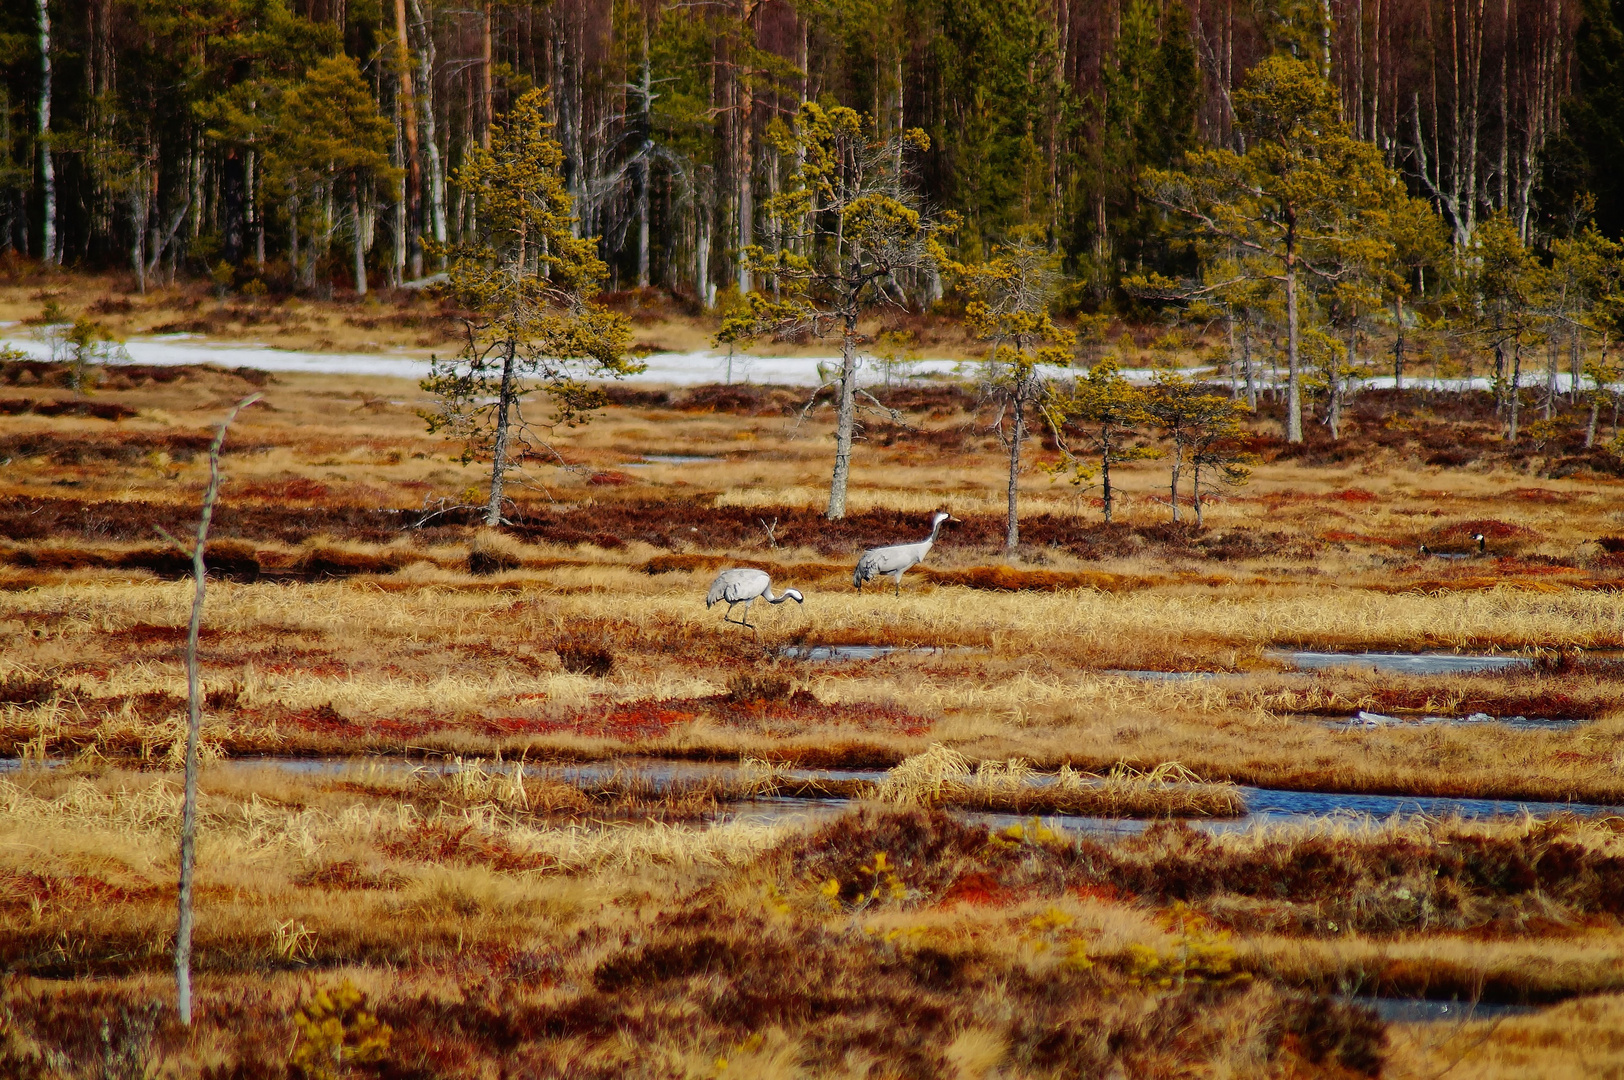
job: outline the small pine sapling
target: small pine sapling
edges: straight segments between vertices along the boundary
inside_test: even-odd
[[[1061,444],[1074,486],[1091,485],[1097,475],[1102,495],[1103,519],[1108,524],[1112,522],[1118,497],[1112,479],[1112,467],[1131,461],[1150,459],[1160,456],[1155,448],[1134,445],[1132,441],[1147,421],[1144,391],[1130,383],[1121,373],[1116,361],[1107,358],[1095,364],[1085,375],[1075,380],[1058,412],[1068,418],[1067,433],[1078,432],[1069,444]]]
[[[423,414],[431,430],[462,440],[464,463],[488,457],[491,469],[484,524],[501,525],[506,477],[528,450],[539,449],[562,464],[562,456],[542,440],[530,444],[536,428],[523,414],[523,400],[539,390],[553,403],[552,425],[578,426],[607,400],[602,391],[589,385],[588,378],[617,378],[643,370],[643,365],[625,356],[631,337],[628,319],[586,299],[595,293],[607,270],[596,254],[596,238],[573,235],[572,201],[563,179],[563,153],[546,118],[546,95],[530,90],[491,130],[490,149],[476,149],[458,175],[458,183],[479,200],[478,236],[447,250],[449,269],[443,293],[463,311],[464,346],[457,358],[434,359],[423,389],[438,399],[438,409]]]
[[[1018,500],[1022,450],[1029,433],[1029,420],[1040,416],[1059,437],[1065,399],[1056,393],[1043,369],[1071,367],[1077,335],[1053,324],[1048,308],[1056,292],[1059,271],[1057,257],[1049,254],[1031,235],[1021,235],[1014,243],[1002,246],[987,263],[960,268],[960,288],[972,298],[966,307],[966,324],[978,338],[992,343],[985,383],[988,395],[998,404],[997,430],[1008,451],[1006,551],[1014,553],[1019,543]]]

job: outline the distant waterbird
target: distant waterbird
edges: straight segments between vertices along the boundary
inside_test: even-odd
[[[876,578],[889,575],[893,578],[895,595],[900,595],[900,579],[905,571],[921,562],[929,553],[943,523],[959,521],[943,510],[933,514],[931,531],[923,541],[868,549],[862,554],[854,570],[853,583],[860,593],[864,584]]]
[[[721,601],[728,605],[724,620],[755,629],[747,620],[750,603],[759,598],[776,605],[792,599],[798,603],[804,603],[804,596],[792,587],[777,596],[772,595],[770,576],[762,570],[751,568],[735,568],[722,571],[712,582],[706,598],[707,609]],[[744,604],[744,614],[740,620],[731,620],[731,613],[735,605]]]
[[[1460,560],[1477,557],[1483,557],[1486,553],[1486,540],[1484,534],[1478,532],[1471,537],[1477,544],[1476,551],[1458,552],[1449,552],[1433,551],[1425,542],[1419,546],[1419,554],[1423,557],[1436,558],[1450,560]]]

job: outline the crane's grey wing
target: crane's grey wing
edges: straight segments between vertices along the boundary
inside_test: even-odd
[[[885,565],[887,554],[892,548],[876,548],[865,551],[860,557],[854,571],[854,585],[858,585],[875,577],[888,572]]]
[[[712,582],[707,598],[707,606],[719,602],[736,603],[759,596],[769,583],[770,577],[761,570],[750,568],[735,568],[722,571]]]
[[[875,549],[865,554],[865,559],[869,559],[873,575],[881,575],[894,573],[900,570],[905,570],[920,561],[918,550],[919,544],[895,545],[883,548]]]

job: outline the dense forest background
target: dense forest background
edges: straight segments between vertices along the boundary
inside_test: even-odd
[[[1125,276],[1190,272],[1139,184],[1145,169],[1170,167],[1199,145],[1245,150],[1231,95],[1259,59],[1281,51],[1314,63],[1339,91],[1344,121],[1437,210],[1457,250],[1498,210],[1536,250],[1592,224],[1614,238],[1624,231],[1618,167],[1624,160],[1624,0],[485,0],[19,0],[0,9],[0,248],[77,267],[131,269],[138,283],[200,273],[322,293],[362,278],[399,283],[437,270],[433,241],[459,241],[478,211],[456,174],[496,117],[527,88],[545,87],[581,234],[598,237],[613,289],[653,284],[710,306],[720,291],[752,284],[740,252],[762,237],[764,205],[798,166],[773,133],[806,100],[849,105],[871,118],[879,136],[918,126],[931,140],[909,163],[923,205],[960,216],[954,254],[972,262],[1024,225],[1063,258],[1076,309],[1112,305]]]

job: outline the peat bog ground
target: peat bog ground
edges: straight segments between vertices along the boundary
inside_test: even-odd
[[[566,470],[537,450],[503,529],[476,526],[481,474],[424,432],[418,388],[389,380],[195,368],[110,368],[92,393],[73,393],[58,367],[0,365],[0,954],[0,1072],[18,1077],[155,1074],[214,1078],[318,1076],[334,1053],[357,1076],[1437,1076],[1570,1076],[1624,1064],[1624,812],[1624,650],[1624,520],[1618,462],[1605,450],[1494,439],[1492,404],[1464,396],[1373,393],[1352,402],[1343,439],[1286,447],[1265,407],[1252,482],[1212,502],[1203,528],[1172,522],[1161,462],[1126,467],[1116,524],[1103,524],[1094,494],[1030,474],[1016,556],[1002,552],[1002,449],[974,392],[935,382],[875,391],[895,413],[868,417],[845,521],[820,517],[830,451],[825,409],[801,417],[802,391],[759,387],[622,388],[592,425],[556,434]],[[211,422],[251,389],[265,393],[229,434],[202,642],[205,752],[197,927],[198,1025],[185,1032],[167,1010],[188,582],[159,535],[195,519]],[[1248,791],[1495,800],[1529,806],[1526,815],[1326,817],[1258,828],[1245,818]],[[914,538],[938,506],[961,518],[896,595],[851,589],[851,566],[863,546]],[[758,565],[807,602],[752,609],[756,631],[724,623],[702,596],[718,568]],[[1518,656],[1520,664],[1445,671],[1384,669],[1359,653]],[[1483,1007],[1437,1023],[1381,1019],[1369,998],[1454,999]],[[1121,838],[1056,827],[1065,815],[1150,821]],[[1417,549],[1464,550],[1485,534],[1483,558],[1427,559]],[[1292,663],[1301,650],[1349,654],[1338,667]]]

